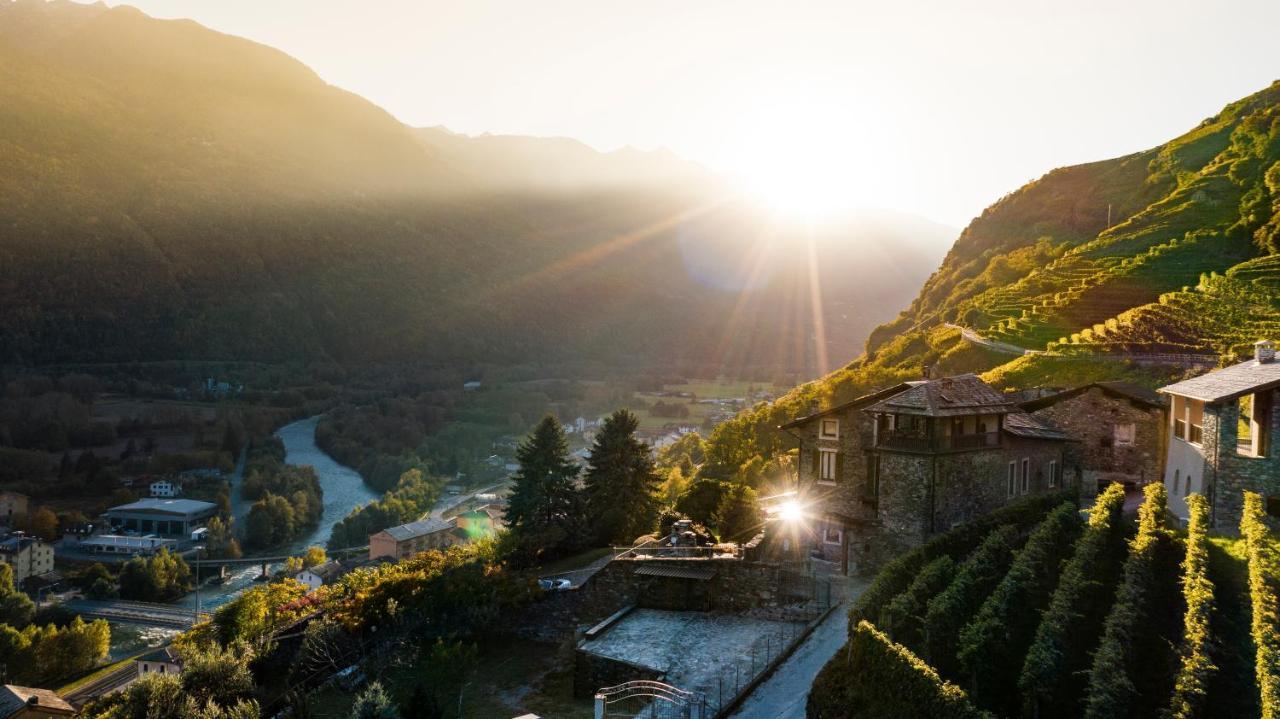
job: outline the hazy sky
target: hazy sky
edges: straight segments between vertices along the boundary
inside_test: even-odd
[[[665,146],[691,159],[777,187],[831,193],[847,203],[908,211],[960,226],[1003,194],[1057,166],[1101,159],[1146,148],[1185,131],[1223,106],[1280,78],[1280,0],[1226,2],[1162,0],[1039,2],[793,0],[767,3],[742,0],[451,0],[135,0],[130,3],[157,17],[190,17],[212,28],[276,46],[303,61],[331,83],[361,94],[411,125],[445,125],[457,131],[571,136],[602,149]]]

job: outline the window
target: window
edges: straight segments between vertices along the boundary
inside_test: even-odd
[[[1188,475],[1185,482],[1183,493],[1184,498],[1188,497],[1191,492],[1192,483],[1193,481],[1192,477]]]
[[[1118,424],[1113,427],[1114,446],[1134,446],[1136,435],[1136,426],[1132,423],[1127,424]]]
[[[1052,459],[1049,463],[1048,474],[1048,486],[1052,488],[1057,486],[1057,461]]]
[[[833,450],[823,449],[819,451],[820,461],[818,480],[828,482],[835,482],[838,476],[838,453]]]
[[[1015,496],[1016,492],[1016,462],[1010,462],[1008,466],[1007,485],[1007,496],[1011,498]]]
[[[1194,444],[1201,444],[1203,432],[1203,418],[1204,402],[1197,400],[1190,400],[1188,404],[1188,441]]]
[[[1183,397],[1174,395],[1172,403],[1171,415],[1173,419],[1173,434],[1175,438],[1184,440],[1187,438],[1186,431],[1186,420],[1185,422],[1187,400]]]
[[[842,543],[842,530],[838,528],[828,526],[824,531],[823,539],[824,543],[838,545]]]
[[[879,455],[869,455],[867,458],[867,485],[866,483],[867,498],[873,500],[878,500],[879,488]]]
[[[1266,500],[1266,513],[1272,517],[1280,518],[1280,495],[1269,495]]]
[[[820,432],[820,436],[824,438],[838,438],[839,432],[839,419],[824,419],[821,421]]]
[[[1024,494],[1028,493],[1030,488],[1029,458],[1023,458],[1021,462],[1021,492]]]

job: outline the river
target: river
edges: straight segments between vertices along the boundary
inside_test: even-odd
[[[315,429],[320,419],[318,415],[288,424],[275,433],[283,442],[286,452],[286,463],[292,465],[310,465],[315,469],[323,492],[324,508],[321,520],[315,529],[285,546],[264,551],[261,556],[301,555],[309,546],[326,544],[334,525],[356,507],[378,499],[381,495],[367,485],[356,471],[337,462],[315,444]],[[206,584],[198,593],[191,594],[174,603],[194,608],[198,601],[203,612],[219,606],[254,584],[262,565],[231,565],[227,580],[220,585]],[[240,495],[243,468],[241,464],[232,480],[232,495],[233,515],[242,523],[250,505]],[[281,566],[277,563],[270,566],[272,572]]]

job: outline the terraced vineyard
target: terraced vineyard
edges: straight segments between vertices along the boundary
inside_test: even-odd
[[[1207,502],[1197,494],[1188,499],[1193,514],[1186,532],[1167,526],[1164,486],[1148,485],[1136,528],[1122,514],[1124,495],[1118,484],[1105,491],[1083,522],[1073,503],[1008,508],[977,523],[963,526],[888,564],[852,610],[849,645],[820,672],[809,698],[809,719],[922,716],[947,717],[1119,718],[1124,717],[1280,717],[1280,621],[1275,606],[1280,584],[1280,543],[1264,523],[1261,498],[1247,494],[1241,540],[1207,536]]]
[[[1079,353],[1095,354],[1104,353],[1153,352],[1189,353],[1210,351],[1228,358],[1243,358],[1251,354],[1251,344],[1259,338],[1280,336],[1280,256],[1267,256],[1233,266],[1223,275],[1213,273],[1202,276],[1194,287],[1160,295],[1156,301],[1127,310],[1103,322],[1060,338],[1046,345],[1049,350],[1068,354]]]

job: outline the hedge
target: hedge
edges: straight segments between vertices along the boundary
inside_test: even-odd
[[[1041,612],[1048,603],[1057,584],[1062,566],[1075,543],[1081,524],[1075,503],[1064,503],[1037,526],[995,590],[982,605],[976,616],[961,631],[957,658],[967,682],[967,690],[979,705],[1005,716],[1016,715],[1021,707],[1016,682],[1010,681],[1021,669],[1027,650],[1035,636]]]
[[[880,628],[897,642],[915,651],[919,650],[923,632],[923,617],[928,602],[950,584],[956,572],[956,563],[949,557],[944,555],[930,562],[917,576],[908,589],[886,605],[881,612]]]
[[[1160,615],[1171,607],[1180,608],[1180,595],[1175,591],[1164,594],[1161,590],[1167,574],[1177,577],[1176,561],[1166,568],[1165,562],[1173,546],[1171,534],[1165,525],[1167,494],[1162,483],[1151,483],[1144,488],[1145,500],[1139,511],[1139,530],[1130,547],[1115,601],[1105,623],[1103,637],[1094,658],[1085,700],[1087,719],[1112,719],[1118,717],[1139,717],[1155,714],[1168,695],[1167,691],[1152,697],[1152,686],[1162,677],[1169,683],[1176,672],[1176,665],[1165,667],[1160,655],[1161,645],[1168,652],[1168,637],[1161,630]]]
[[[1004,525],[1013,525],[1021,531],[1034,525],[1063,501],[1074,500],[1074,493],[1065,491],[1035,495],[1015,502],[932,538],[923,545],[888,562],[879,570],[871,584],[861,595],[850,611],[850,628],[855,627],[860,620],[876,621],[884,605],[903,592],[928,563],[940,556],[949,556],[954,560],[959,561],[981,543],[991,531]]]
[[[1001,580],[1010,565],[1019,535],[1015,526],[1007,525],[990,533],[982,543],[965,561],[948,587],[929,602],[925,615],[924,626],[926,657],[944,676],[954,676],[956,643],[961,630],[977,612],[986,598]]]
[[[958,686],[945,681],[929,666],[906,648],[893,642],[868,622],[861,621],[853,628],[847,647],[821,671],[815,680],[806,708],[806,716],[810,719],[899,719],[906,717],[929,717],[933,719],[990,719],[991,715],[976,708]]]
[[[1252,633],[1256,649],[1256,671],[1263,719],[1280,719],[1280,597],[1280,552],[1263,519],[1264,513],[1262,496],[1246,491],[1240,530],[1246,542],[1248,560],[1250,597],[1252,606]]]
[[[1114,595],[1114,588],[1124,556],[1124,526],[1122,519],[1125,497],[1122,484],[1112,484],[1096,498],[1083,534],[1076,543],[1073,555],[1064,568],[1026,656],[1018,682],[1029,715],[1049,719],[1080,716],[1079,704],[1084,690],[1084,673],[1089,663],[1089,653],[1096,644]]]
[[[1183,562],[1183,593],[1186,604],[1183,627],[1183,639],[1180,649],[1181,667],[1176,679],[1174,691],[1164,715],[1170,719],[1190,719],[1200,716],[1206,698],[1209,681],[1216,668],[1210,656],[1212,639],[1211,622],[1214,612],[1214,586],[1209,577],[1208,520],[1208,502],[1202,494],[1193,494],[1186,499],[1190,514],[1185,558]]]

